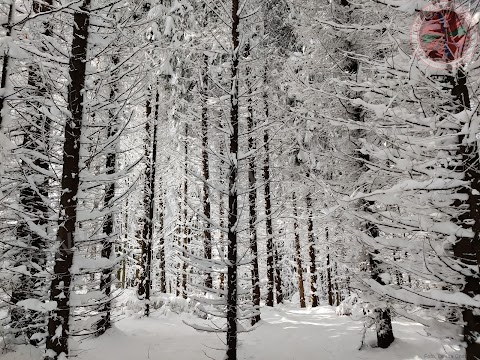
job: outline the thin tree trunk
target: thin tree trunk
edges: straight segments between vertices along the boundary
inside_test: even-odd
[[[188,205],[187,201],[188,187],[187,173],[188,153],[188,140],[189,128],[187,123],[185,123],[185,132],[184,155],[184,173],[183,196],[183,222],[184,220],[183,229],[183,255],[185,259],[187,255],[187,251],[189,234],[188,227],[189,229],[188,218]],[[182,297],[187,300],[187,261],[184,260],[182,270]]]
[[[336,306],[339,306],[340,304],[340,296],[338,282],[338,272],[337,263],[335,263],[335,278],[334,282],[335,286],[335,290]]]
[[[153,135],[151,153],[151,160],[150,164],[151,172],[149,178],[149,184],[148,189],[149,193],[148,206],[148,218],[144,226],[146,225],[145,233],[147,240],[147,250],[145,284],[145,298],[146,302],[145,307],[145,316],[149,316],[150,310],[150,299],[152,263],[154,226],[155,196],[156,165],[157,163],[157,140],[160,99],[158,86],[157,85],[155,104],[155,112],[153,122],[154,122],[153,129]]]
[[[224,192],[222,190],[219,194],[219,218],[220,228],[223,229],[226,227],[225,208]],[[223,269],[219,276],[219,292],[220,296],[224,296],[225,282],[225,274]],[[225,251],[225,232],[220,230],[219,235],[219,247],[224,257]],[[221,160],[220,163],[219,175],[222,186],[225,182],[224,179],[226,176],[224,170],[226,164],[224,160]],[[224,149],[226,146],[225,142],[222,138],[220,141],[220,150],[219,148],[220,159],[224,159]],[[221,122],[218,124],[219,128],[223,128]]]
[[[166,271],[165,248],[165,239],[164,218],[165,214],[164,209],[164,198],[165,196],[163,186],[163,181],[162,176],[159,176],[159,192],[160,190],[159,203],[158,208],[160,213],[159,216],[159,228],[158,232],[159,236],[159,258],[160,286],[160,290],[163,294],[167,292],[166,287]]]
[[[123,233],[124,236],[123,243],[120,250],[121,251],[123,255],[122,266],[117,276],[118,280],[121,281],[121,286],[123,290],[126,286],[126,266],[127,258],[126,260],[127,252],[126,245],[128,242],[128,228],[129,230],[128,219],[129,221],[128,213],[129,205],[128,207],[129,201],[129,197],[127,196],[125,204],[125,210],[126,208],[125,215]],[[127,189],[129,186],[128,181],[127,183]]]
[[[328,302],[330,306],[333,306],[333,289],[331,277],[331,266],[329,248],[327,247],[326,263],[327,271],[327,280],[328,298]],[[328,237],[328,228],[326,228],[327,239]]]
[[[274,262],[274,254],[273,233],[271,200],[270,179],[269,136],[268,129],[264,129],[264,139],[265,156],[263,170],[265,184],[264,188],[265,206],[266,225],[267,245],[267,293],[266,306],[274,307],[274,271],[275,267]],[[267,124],[269,120],[268,92],[265,90],[263,94],[265,111],[265,120]],[[267,67],[265,64],[264,77],[264,86],[266,87],[268,82],[267,71]]]
[[[210,180],[208,148],[209,143],[208,136],[208,114],[207,101],[208,79],[208,71],[209,67],[208,60],[208,56],[204,54],[204,64],[202,80],[202,119],[201,123],[202,135],[202,159],[203,181],[203,214],[205,218],[204,225],[204,250],[206,260],[212,260],[212,237],[210,221],[211,215],[211,206],[209,188],[210,190],[209,178]],[[210,271],[206,273],[205,287],[211,289],[213,288],[212,281],[212,275]]]
[[[144,200],[144,206],[145,212],[142,232],[141,253],[142,258],[141,262],[142,266],[142,270],[138,290],[138,294],[145,302],[144,315],[149,317],[150,309],[151,269],[152,259],[153,226],[154,216],[155,185],[156,169],[157,137],[159,102],[159,93],[157,86],[155,102],[155,110],[153,119],[149,116],[151,113],[151,104],[147,103],[147,112],[146,133],[145,154],[146,162],[145,177]],[[153,135],[151,135],[150,122],[153,122]]]
[[[84,95],[87,57],[88,35],[90,16],[89,12],[90,0],[84,0],[79,11],[75,12],[73,20],[73,36],[69,66],[69,76],[71,80],[68,86],[68,109],[71,116],[66,122],[64,131],[63,164],[61,186],[60,206],[59,210],[60,216],[57,237],[59,245],[55,255],[55,261],[50,291],[50,300],[57,303],[57,308],[51,312],[48,324],[48,335],[46,343],[46,360],[57,360],[63,354],[68,357],[69,352],[68,341],[70,329],[70,297],[72,278],[71,269],[74,251],[79,181],[80,140],[84,113]]]
[[[240,21],[239,6],[239,0],[232,0],[232,30],[231,32],[232,40],[231,87],[230,98],[230,123],[228,128],[230,133],[229,140],[229,171],[228,176],[229,180],[228,203],[228,242],[227,299],[227,345],[226,360],[237,360],[237,300],[238,296],[237,291],[237,238],[238,236],[237,229],[239,217],[238,212],[238,163],[239,141],[239,50],[239,25]]]
[[[7,48],[5,51],[3,58],[2,70],[2,74],[0,84],[0,89],[4,90],[0,93],[0,130],[2,129],[4,117],[6,116],[5,112],[5,99],[8,95],[6,92],[7,83],[9,74],[9,70],[10,56]],[[6,32],[5,36],[9,38],[12,34],[13,28],[13,24],[15,9],[15,2],[11,1],[10,3],[6,25],[4,25]]]
[[[312,307],[317,307],[319,303],[318,299],[317,290],[317,283],[316,264],[315,241],[313,223],[313,216],[312,201],[311,196],[309,193],[306,198],[306,202],[308,214],[308,233],[309,245],[310,267],[310,273],[311,279],[310,283],[311,289],[311,301]]]
[[[100,335],[111,327],[111,304],[110,300],[112,276],[113,268],[102,270],[100,282],[100,290],[104,292],[106,302],[100,310],[101,318],[97,325],[97,334]],[[101,257],[109,260],[111,256],[113,243],[111,238],[114,228],[114,219],[113,212],[110,211],[105,220],[103,227],[103,231],[105,235],[106,239],[102,242]],[[117,109],[111,109],[109,115],[109,122],[107,130],[107,141],[116,135],[117,127]],[[115,174],[116,168],[116,148],[111,145],[106,160],[107,175],[111,175]],[[104,208],[111,209],[113,205],[112,203],[115,193],[115,181],[106,185],[104,204]],[[117,84],[113,83],[110,94],[110,100],[113,104],[117,91]],[[115,68],[119,61],[118,56],[113,56],[112,63]]]
[[[137,293],[140,299],[145,299],[146,288],[145,290],[146,270],[147,252],[146,223],[148,215],[148,208],[149,188],[148,190],[149,179],[151,172],[151,162],[150,158],[151,154],[151,116],[152,112],[151,95],[151,89],[149,89],[147,93],[146,106],[145,113],[146,117],[145,130],[144,150],[145,168],[144,198],[143,202],[144,210],[144,225],[141,231],[139,229],[137,234],[139,239],[140,251],[139,262],[139,266],[136,271],[136,276],[138,280],[138,286]]]
[[[225,228],[225,210],[224,197],[223,193],[219,193],[219,212],[220,224],[220,228],[223,229]],[[221,290],[221,294],[224,289],[225,285],[225,273],[222,271],[219,276],[219,290]],[[220,246],[222,252],[224,251],[225,247],[225,233],[222,231],[220,231],[219,238],[219,248]],[[222,153],[221,156],[223,155]]]
[[[277,304],[279,304],[283,303],[283,291],[282,287],[281,268],[281,262],[282,262],[280,253],[278,247],[278,239],[274,247],[275,251],[274,250],[275,260],[275,276],[276,296],[276,300]]]
[[[255,156],[252,152],[256,149],[256,144],[253,132],[254,126],[252,99],[253,91],[250,79],[251,71],[250,67],[247,66],[246,71],[246,80],[248,95],[247,103],[248,101],[247,109],[248,113],[247,118],[247,131],[250,135],[248,141],[248,150],[251,154],[248,160],[249,197],[249,225],[250,249],[252,256],[252,268],[251,272],[252,288],[252,295],[253,305],[258,314],[251,318],[251,324],[254,325],[260,321],[260,298],[259,269],[258,260],[257,237],[257,227],[256,229],[257,215],[256,208],[257,198],[255,166]],[[248,41],[245,45],[245,58],[250,57],[250,45]]]
[[[292,196],[293,204],[294,228],[295,243],[296,255],[297,271],[298,275],[298,284],[300,300],[300,304],[301,308],[305,308],[306,306],[304,285],[302,261],[300,240],[298,218],[298,214],[296,200],[296,195],[294,192]]]
[[[178,191],[178,201],[177,206],[178,210],[176,232],[178,249],[181,249],[183,245],[182,244],[182,195],[181,184]],[[183,261],[179,261],[177,264],[176,285],[176,297],[180,296],[181,290],[181,282],[183,265]]]

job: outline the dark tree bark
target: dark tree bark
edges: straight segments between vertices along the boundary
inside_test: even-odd
[[[7,84],[10,59],[10,56],[7,50],[3,56],[2,73],[0,83],[0,89],[6,89]],[[6,25],[2,25],[6,28],[6,37],[10,37],[12,33],[13,23],[13,18],[15,10],[15,2],[12,1],[9,7],[7,20]],[[0,130],[2,129],[4,116],[5,102],[6,95],[2,92],[0,96]]]
[[[157,145],[158,118],[159,108],[159,94],[157,86],[155,101],[155,108],[153,120],[150,118],[151,110],[151,104],[147,101],[147,119],[145,127],[146,131],[145,154],[146,163],[145,176],[144,199],[144,207],[145,211],[143,224],[141,244],[141,259],[142,269],[138,289],[138,294],[145,302],[144,315],[149,317],[150,309],[151,272],[152,258],[153,231],[155,192],[156,165]],[[153,123],[153,136],[151,133],[150,126],[150,122]]]
[[[146,275],[146,264],[148,256],[147,253],[147,241],[145,232],[147,228],[146,224],[148,213],[148,203],[149,191],[148,187],[151,170],[150,166],[151,146],[151,116],[152,112],[151,93],[151,89],[149,89],[147,95],[145,112],[146,118],[145,129],[144,150],[145,168],[144,199],[143,203],[144,207],[143,229],[137,231],[137,237],[140,248],[140,254],[138,260],[138,266],[136,270],[137,287],[137,294],[140,299],[144,299],[146,291],[145,285]]]
[[[204,64],[202,80],[202,119],[201,123],[202,135],[202,159],[203,181],[203,214],[205,218],[204,225],[204,255],[207,260],[212,260],[212,237],[210,221],[211,215],[210,189],[209,180],[210,178],[208,148],[209,144],[208,137],[208,113],[207,100],[209,60],[207,55],[204,55]],[[212,279],[212,274],[207,271],[205,283],[205,287],[211,289],[213,288]]]
[[[111,296],[112,268],[102,270],[100,282],[100,290],[104,293],[106,302],[100,310],[101,317],[97,325],[97,334],[102,335],[105,331],[111,327]],[[113,243],[112,235],[114,231],[114,217],[113,212],[109,212],[105,219],[103,230],[106,239],[102,242],[101,257],[106,259],[110,259],[112,253]],[[117,125],[118,109],[111,109],[109,113],[109,123],[107,129],[107,141],[113,138],[118,130]],[[115,174],[116,168],[116,149],[114,145],[110,145],[110,148],[107,154],[106,161],[106,173],[111,176]],[[104,208],[109,209],[113,207],[113,201],[115,194],[115,181],[106,185],[104,203]],[[117,83],[113,81],[110,94],[110,101],[113,103],[117,94]],[[118,56],[113,56],[112,63],[115,68],[119,61]],[[113,144],[117,144],[114,140]]]
[[[263,139],[264,143],[265,155],[263,170],[264,181],[265,183],[264,187],[265,207],[266,224],[267,246],[267,293],[266,306],[274,307],[274,268],[275,270],[274,257],[273,230],[272,219],[271,193],[270,184],[270,164],[269,141],[269,136],[268,129],[265,129]],[[268,124],[269,118],[268,92],[265,89],[263,96],[264,100],[265,120]],[[264,79],[264,86],[266,87],[268,83],[268,76],[267,67],[265,64]]]
[[[335,265],[335,278],[334,282],[335,290],[336,306],[339,306],[340,304],[341,299],[340,298],[340,294],[338,282],[338,268],[336,262]]]
[[[257,230],[256,226],[257,218],[256,206],[257,200],[255,156],[252,152],[248,160],[248,168],[249,190],[248,196],[249,202],[249,225],[250,249],[252,256],[252,268],[251,272],[252,288],[252,298],[255,311],[260,312],[260,298],[259,269],[258,260],[257,237]],[[248,141],[248,151],[253,152],[256,148],[256,142],[254,137],[253,100],[252,101],[253,91],[250,78],[251,74],[251,69],[247,65],[246,72],[246,81],[248,94],[247,105],[247,131],[250,135]],[[261,320],[260,313],[251,318],[251,324],[254,325]],[[248,40],[245,46],[245,58],[249,58],[250,54],[250,45]]]
[[[390,311],[386,308],[380,308],[375,310],[378,314],[377,331],[377,342],[379,347],[383,348],[387,348],[394,340],[393,330],[391,324],[391,316]],[[348,78],[355,79],[358,74],[359,64],[357,58],[347,56],[343,64],[343,68]],[[363,122],[362,111],[361,107],[351,105],[347,107],[347,116],[353,120],[359,122]],[[343,8],[342,12],[346,22],[350,22],[352,13],[354,10],[350,7],[351,3],[347,0],[340,0],[340,4]],[[375,225],[367,222],[363,225],[366,232],[373,237],[378,237],[378,230]],[[371,268],[372,279],[377,279],[382,280],[378,277],[375,278],[373,274],[379,271],[380,261],[376,260],[370,262]],[[350,52],[354,52],[354,48],[353,43],[348,39],[344,39],[343,51]],[[375,202],[360,202],[360,207],[365,206],[368,212],[369,207]],[[369,156],[359,153],[357,153],[359,159],[369,161]],[[349,93],[348,98],[355,98],[359,97],[359,93]],[[365,167],[364,161],[360,160],[358,164],[361,169]],[[365,135],[361,131],[357,136],[358,139]],[[368,253],[369,259],[373,259],[372,254]]]
[[[189,127],[187,123],[185,123],[185,130],[184,153],[184,172],[183,195],[183,255],[185,259],[187,255],[189,234],[188,213],[188,202],[187,204],[188,188],[187,168],[188,160],[188,141]],[[187,262],[184,258],[182,269],[182,297],[186,300],[188,295],[187,292]]]
[[[158,231],[159,241],[159,266],[160,290],[163,294],[167,292],[166,287],[166,270],[165,249],[164,216],[165,212],[164,207],[164,199],[165,195],[163,187],[163,181],[162,176],[159,176],[159,190],[160,194],[159,199],[158,209],[160,213],[159,216],[159,227]]]
[[[394,339],[390,310],[387,308],[376,308],[375,312],[377,319],[377,345],[381,348],[388,348],[395,338]],[[386,285],[380,276],[381,272],[381,262],[374,257],[379,252],[375,250],[368,253],[368,264],[370,273],[370,277],[380,285]],[[367,231],[370,236],[374,238],[378,237],[380,233],[378,228],[375,224],[367,222],[365,225]],[[366,204],[373,206],[374,202],[369,200]],[[372,211],[367,205],[366,211]]]
[[[394,339],[390,310],[387,308],[376,308],[375,312],[377,319],[377,343],[378,347],[383,348],[388,348],[395,338]],[[381,278],[380,262],[374,257],[379,251],[375,251],[368,254],[369,267],[371,276],[371,278],[381,285],[386,285]],[[370,223],[369,230],[372,237],[378,237],[379,233],[378,228],[374,225]]]
[[[126,245],[128,241],[129,237],[128,235],[129,231],[129,224],[128,222],[129,218],[128,214],[129,204],[129,197],[127,196],[125,204],[125,209],[126,209],[125,213],[123,229],[123,243],[119,246],[119,250],[123,256],[122,264],[121,268],[117,272],[117,280],[121,282],[122,289],[126,288],[126,271],[127,255],[126,257],[127,252]],[[127,189],[129,185],[127,182]]]
[[[469,186],[463,187],[457,192],[467,196],[467,200],[455,200],[454,205],[459,212],[456,221],[458,225],[473,230],[474,238],[464,237],[458,237],[453,249],[454,256],[462,263],[463,273],[469,273],[465,278],[465,284],[461,292],[472,298],[480,294],[480,283],[479,279],[480,269],[480,175],[478,168],[479,156],[477,142],[466,143],[464,135],[460,135],[458,141],[459,145],[457,154],[462,163],[455,170],[464,174],[464,180],[469,181]],[[466,346],[466,360],[480,360],[480,313],[472,308],[464,308],[462,312],[463,320],[463,335]],[[452,86],[452,93],[454,100],[454,110],[459,112],[470,108],[470,100],[467,85],[467,76],[464,68],[459,68],[456,77],[450,75],[449,79]]]
[[[35,89],[34,99],[28,103],[31,117],[25,128],[21,148],[28,152],[40,152],[45,158],[33,155],[34,169],[22,159],[21,165],[26,178],[35,178],[33,187],[28,181],[21,187],[19,201],[24,213],[28,216],[33,223],[41,228],[45,228],[48,223],[48,204],[44,202],[48,197],[48,177],[34,168],[43,169],[46,173],[50,167],[47,160],[49,148],[51,121],[49,117],[42,114],[37,114],[36,109],[42,106],[42,100],[49,96],[39,69],[34,63],[29,67],[28,78],[28,84],[31,89]],[[13,284],[11,302],[15,304],[20,301],[30,298],[42,299],[44,292],[45,280],[35,277],[39,269],[45,269],[47,260],[46,253],[46,243],[44,238],[31,229],[26,221],[20,220],[17,229],[17,238],[24,243],[31,245],[22,250],[18,256],[20,261],[19,265],[26,265],[27,269],[31,276],[21,275],[18,284]],[[14,307],[11,313],[11,327],[17,329],[24,329],[30,325],[36,325],[31,329],[26,329],[25,333],[28,338],[42,330],[38,327],[45,319],[43,314]],[[51,0],[41,3],[34,1],[32,5],[33,11],[36,14],[48,11],[51,7]],[[6,54],[4,60],[4,66],[2,74],[2,89],[6,86],[6,79],[8,64],[8,55]],[[52,36],[52,28],[50,24],[44,23],[43,36],[48,37]],[[12,21],[11,16],[13,9],[11,4],[8,22]],[[7,30],[7,34],[11,32],[10,26]],[[4,105],[0,104],[0,113]],[[34,346],[37,341],[30,341]],[[45,46],[42,50],[46,51]]]
[[[281,255],[278,248],[279,248],[278,239],[274,247],[275,249],[274,256],[275,254],[275,276],[276,296],[276,300],[277,304],[279,304],[283,303],[283,290],[282,286],[281,269]]]
[[[225,220],[225,204],[224,197],[223,193],[219,193],[219,208],[220,228],[224,230],[226,221]],[[220,294],[223,294],[223,291],[225,287],[225,273],[222,271],[219,276],[219,286]],[[225,246],[225,235],[224,231],[220,231],[219,238],[219,246],[224,252]],[[223,154],[221,150],[220,155],[223,158]],[[221,147],[225,145],[223,144],[222,143]],[[220,166],[223,166],[223,162],[222,165]]]
[[[238,296],[237,281],[237,238],[238,236],[237,229],[239,217],[238,210],[238,163],[239,141],[239,50],[239,25],[240,21],[239,6],[239,0],[232,0],[232,11],[231,15],[232,21],[231,39],[232,43],[231,81],[230,98],[229,151],[229,171],[228,176],[229,180],[228,193],[228,243],[227,298],[227,345],[226,360],[237,360],[237,300]]]
[[[298,213],[295,192],[292,196],[293,204],[294,228],[295,243],[296,257],[297,268],[298,278],[298,283],[300,300],[300,304],[301,308],[305,308],[306,306],[304,285],[302,261],[300,240],[298,218]]]
[[[317,292],[317,283],[316,262],[315,239],[314,233],[313,220],[313,212],[311,194],[308,194],[306,198],[306,202],[308,214],[308,233],[309,245],[310,267],[310,275],[311,279],[310,283],[311,287],[311,301],[312,307],[317,307],[319,303]]]
[[[180,184],[177,194],[178,195],[177,200],[178,198],[177,206],[178,210],[177,219],[176,230],[176,234],[178,249],[182,249],[182,213],[182,189],[181,191],[182,186]],[[181,284],[182,272],[183,268],[182,261],[177,262],[176,285],[176,297],[180,296],[181,290]]]
[[[227,177],[225,173],[226,163],[223,159],[225,158],[226,144],[224,139],[221,139],[219,149],[220,160],[219,179],[221,184],[225,185]],[[225,213],[226,207],[225,196],[223,190],[219,194],[219,221],[221,229],[225,229],[226,225],[226,218]],[[225,290],[225,272],[226,271],[222,270],[219,275],[219,296],[225,296],[224,288]],[[219,247],[225,255],[225,249],[226,244],[225,239],[225,232],[220,230],[219,235]],[[218,124],[218,126],[221,130],[223,128],[221,120]]]
[[[84,111],[84,97],[87,51],[88,45],[87,41],[88,35],[90,16],[89,12],[90,0],[84,0],[79,11],[75,12],[73,20],[73,36],[69,66],[69,76],[71,80],[68,85],[68,109],[71,117],[66,120],[64,135],[65,139],[63,149],[63,167],[62,171],[60,205],[59,211],[60,215],[57,239],[59,246],[55,256],[55,261],[50,291],[50,300],[57,302],[57,308],[51,312],[48,324],[48,335],[46,343],[46,360],[57,360],[62,353],[68,356],[69,352],[68,342],[70,327],[70,295],[72,279],[71,268],[73,261],[77,212],[77,197],[79,185],[79,173],[80,141]]]
[[[327,286],[328,298],[328,302],[330,306],[333,306],[333,289],[331,275],[331,268],[330,255],[328,247],[327,248],[326,264],[327,272]],[[327,240],[328,238],[328,228],[326,228]]]

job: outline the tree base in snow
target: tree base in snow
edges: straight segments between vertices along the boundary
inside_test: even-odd
[[[389,347],[393,342],[395,338],[394,338],[392,326],[391,315],[389,309],[376,309],[375,311],[377,315],[377,346],[384,349]]]

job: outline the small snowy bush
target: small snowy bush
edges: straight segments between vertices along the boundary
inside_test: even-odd
[[[336,314],[339,316],[352,316],[356,318],[360,318],[367,314],[368,311],[367,306],[359,297],[357,294],[351,294],[344,299],[336,309]]]

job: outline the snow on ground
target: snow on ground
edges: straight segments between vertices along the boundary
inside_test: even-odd
[[[287,305],[277,308],[262,308],[262,324],[252,332],[241,334],[239,344],[239,360],[298,360],[311,359],[334,360],[417,360],[445,358],[445,348],[439,340],[423,335],[422,326],[405,320],[395,321],[393,325],[396,339],[389,349],[368,348],[358,351],[362,334],[362,324],[344,316],[340,317],[335,314],[334,308],[326,306],[310,309],[299,309],[293,305]],[[151,317],[137,319],[129,317],[119,321],[103,337],[84,340],[74,352],[77,360],[182,360],[223,359],[224,353],[223,346],[224,334],[198,332],[182,322],[201,322],[195,316],[187,314],[178,315],[170,312],[165,315],[155,311]],[[31,347],[24,347],[19,351],[0,356],[0,360],[41,360],[40,354]],[[373,331],[367,336],[367,341],[374,339]],[[462,358],[461,353],[456,353],[455,358]]]

